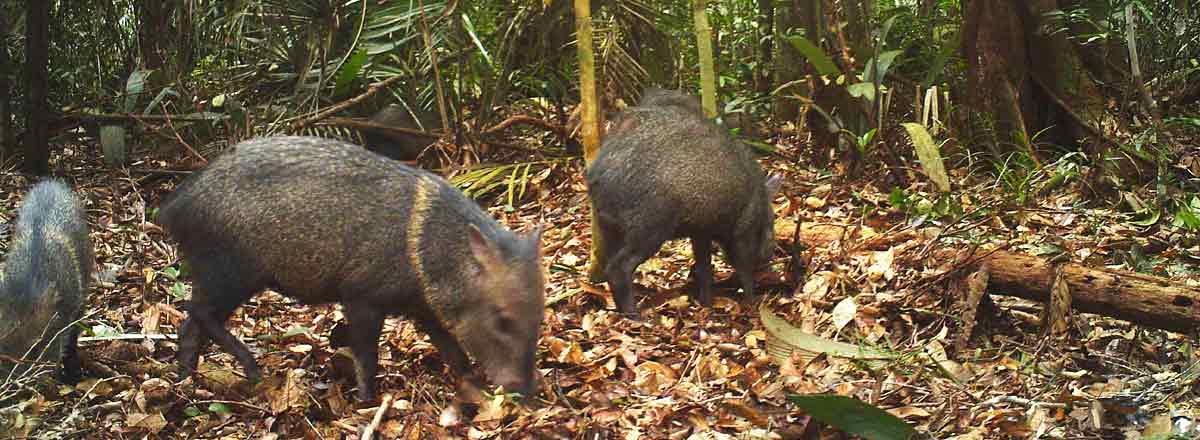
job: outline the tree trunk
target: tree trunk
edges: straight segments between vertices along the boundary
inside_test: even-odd
[[[1095,56],[1080,55],[1091,49],[1076,46],[1065,32],[1041,33],[1047,13],[1073,4],[1071,0],[976,0],[966,9],[962,29],[962,51],[968,67],[967,104],[976,110],[969,115],[976,119],[970,122],[975,138],[984,140],[999,160],[1013,150],[1022,151],[1037,164],[1039,157],[1029,133],[1038,133],[1038,144],[1083,147],[1097,164],[1105,163],[1104,144],[1094,141],[1082,144],[1092,131],[1079,124],[1099,120],[1104,113],[1103,102],[1096,83],[1089,75],[1088,65],[1100,66]]]
[[[775,99],[773,111],[776,119],[784,121],[795,121],[799,116],[801,103],[784,95],[810,96],[813,90],[798,82],[808,71],[808,63],[800,51],[791,44],[781,40],[772,70],[775,76],[773,83],[778,85],[787,84],[795,84]],[[820,46],[819,23],[823,20],[819,17],[821,0],[791,0],[777,17],[779,22],[777,27],[780,35],[794,35],[797,30],[805,29],[804,37],[808,38],[813,44]]]
[[[142,67],[146,69],[161,69],[166,67],[166,55],[170,32],[169,25],[171,12],[175,2],[159,0],[142,0],[137,3],[139,19],[138,38],[142,56]]]
[[[10,102],[11,96],[11,85],[9,73],[11,68],[7,47],[0,47],[0,166],[7,158],[15,153],[15,147],[13,137],[11,119],[12,119]],[[4,13],[4,9],[0,7],[0,41],[6,41],[9,30],[7,24],[8,17]]]
[[[766,95],[771,92],[773,85],[770,79],[770,66],[772,66],[773,44],[775,40],[774,30],[775,10],[774,0],[758,0],[758,42],[756,46],[758,50],[758,61],[755,77],[755,89],[757,93]]]
[[[963,52],[967,62],[968,85],[967,89],[968,103],[976,109],[971,115],[979,119],[971,121],[972,127],[977,130],[997,160],[1003,160],[1008,146],[1013,146],[1034,156],[1029,143],[1020,103],[1023,81],[1028,75],[1024,29],[1015,8],[1019,6],[1008,0],[978,0],[970,3],[962,26]]]
[[[596,92],[595,61],[593,52],[591,12],[589,0],[574,0],[574,7],[577,35],[577,51],[580,69],[581,117],[581,134],[584,151],[585,163],[589,165],[600,149],[600,119],[599,104]],[[594,209],[591,216],[591,227],[592,245],[588,273],[590,280],[599,282],[603,280],[607,262],[604,257],[603,246],[598,230]]]
[[[194,18],[197,11],[192,10],[196,5],[189,2],[182,2],[174,13],[176,26],[174,30],[177,39],[174,45],[174,69],[177,75],[177,79],[181,80],[188,77],[195,64],[196,53],[194,23]]]
[[[705,8],[707,0],[693,0],[693,15],[695,26],[700,73],[702,107],[706,117],[711,118],[716,117],[715,84],[715,69],[713,57],[712,34],[709,25]]]
[[[35,175],[45,175],[49,172],[48,119],[47,99],[48,93],[48,74],[49,20],[51,2],[46,0],[27,0],[26,33],[25,83],[28,89],[26,97],[27,127],[28,133],[25,139],[25,170]]]

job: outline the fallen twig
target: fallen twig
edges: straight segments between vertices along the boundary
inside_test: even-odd
[[[371,422],[365,429],[361,437],[362,440],[371,440],[374,434],[391,405],[393,398],[392,394],[385,394],[382,399],[381,403],[376,412]]]

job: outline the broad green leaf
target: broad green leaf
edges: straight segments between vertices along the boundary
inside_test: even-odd
[[[1200,229],[1200,218],[1186,205],[1180,205],[1180,209],[1175,213],[1176,221],[1182,223],[1183,226],[1190,230]]]
[[[100,140],[105,164],[111,167],[118,167],[126,164],[126,157],[125,128],[121,126],[109,125],[100,128]]]
[[[877,68],[879,73],[878,78],[883,79],[893,63],[895,59],[902,51],[898,50],[884,51],[879,55]],[[872,73],[874,72],[875,64],[874,58],[866,62],[863,78],[863,82],[874,82],[875,77]]]
[[[175,282],[169,290],[169,292],[173,298],[181,300],[187,297],[188,290],[186,284],[179,282]]]
[[[896,185],[891,191],[889,195],[889,201],[892,206],[899,207],[903,207],[907,202],[907,196],[902,188]]]
[[[847,92],[852,96],[858,98],[863,98],[873,103],[875,96],[875,87],[873,83],[867,82],[860,82],[862,83],[853,84],[846,87]]]
[[[884,22],[880,28],[880,34],[878,40],[882,42],[886,42],[891,29],[893,26],[897,18],[901,16],[901,14],[894,14],[887,18]]]
[[[788,399],[814,418],[833,426],[847,433],[869,440],[903,440],[916,438],[920,435],[912,426],[895,416],[879,408],[850,397],[834,395],[790,395]]]
[[[93,336],[100,337],[108,337],[117,336],[121,334],[118,330],[109,326],[102,324],[96,324],[90,329]]]
[[[141,69],[133,71],[127,80],[125,91],[125,98],[123,104],[123,111],[128,112],[133,112],[141,95],[144,92],[145,86],[151,75],[155,72],[154,70]]]
[[[344,96],[359,77],[363,67],[368,60],[368,56],[365,50],[360,48],[342,65],[337,75],[335,82],[335,96]]]
[[[803,36],[791,36],[786,39],[817,69],[818,74],[825,76],[835,75],[838,71],[829,55],[819,47]]]
[[[937,54],[929,65],[929,69],[921,83],[921,90],[927,89],[932,86],[951,57],[958,53],[960,46],[960,40],[956,29],[953,33],[941,39]]]
[[[837,357],[865,360],[873,367],[883,366],[882,360],[893,359],[898,356],[874,348],[839,342],[809,334],[791,325],[771,312],[764,301],[759,308],[761,321],[768,334],[767,343],[769,356],[780,365],[789,361],[793,353],[798,353],[800,357],[807,360],[815,357],[820,354]]]
[[[215,403],[210,404],[208,408],[209,411],[215,414],[222,415],[228,415],[232,413],[232,412],[228,406],[222,403]]]
[[[908,133],[923,169],[940,191],[947,192],[951,190],[950,182],[937,146],[923,125],[912,123],[903,123],[902,125]]]
[[[164,101],[168,97],[179,97],[178,93],[168,87],[166,87],[161,90],[151,102],[147,105],[143,111],[143,114],[148,115],[152,114],[153,110],[159,107],[160,103]]]

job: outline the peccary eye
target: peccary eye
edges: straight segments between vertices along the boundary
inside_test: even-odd
[[[511,334],[515,332],[516,328],[516,323],[511,319],[502,315],[497,318],[497,325],[500,332],[507,334]]]

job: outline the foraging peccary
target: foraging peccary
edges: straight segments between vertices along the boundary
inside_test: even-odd
[[[436,137],[422,136],[416,134],[383,132],[378,130],[366,129],[364,133],[364,140],[368,149],[393,159],[405,161],[416,160],[425,149],[436,141]],[[418,130],[423,129],[408,111],[398,104],[390,104],[371,116],[370,122],[391,127]],[[421,124],[426,131],[439,124],[432,113],[419,113]]]
[[[18,212],[14,238],[3,269],[0,273],[0,356],[0,381],[29,372],[31,363],[63,363],[58,375],[63,382],[74,383],[81,377],[81,371],[76,344],[79,330],[75,323],[81,316],[81,308],[86,299],[89,280],[94,264],[92,248],[82,205],[68,186],[56,180],[48,180],[35,185],[26,196]]]
[[[637,315],[632,289],[632,276],[637,266],[656,253],[665,241],[676,238],[690,237],[696,259],[693,273],[698,284],[697,300],[704,305],[711,304],[712,275],[711,258],[713,240],[719,243],[736,270],[745,294],[753,296],[753,270],[768,259],[774,248],[772,199],[780,184],[779,176],[766,177],[746,146],[730,137],[726,130],[705,119],[677,96],[665,101],[656,93],[651,99],[622,113],[585,175],[607,262],[604,272],[619,310],[626,315]]]
[[[195,370],[200,350],[211,339],[236,357],[250,379],[261,377],[250,351],[223,327],[235,308],[266,287],[309,304],[341,302],[347,321],[349,344],[355,356],[360,400],[374,400],[378,342],[385,316],[400,314],[412,319],[427,333],[449,366],[461,375],[469,369],[468,355],[479,363],[492,380],[510,390],[528,394],[534,381],[534,357],[543,314],[544,282],[540,259],[540,227],[522,238],[498,224],[467,197],[438,176],[374,154],[355,145],[323,138],[283,136],[244,141],[183,182],[161,209],[158,221],[178,242],[181,253],[193,271],[194,285],[188,318],[180,328],[179,358],[185,378]]]

